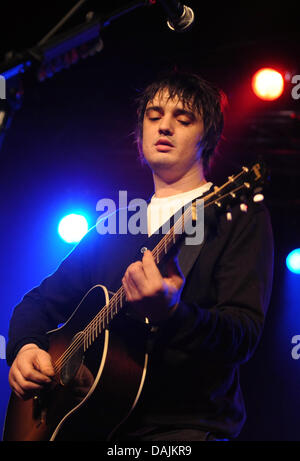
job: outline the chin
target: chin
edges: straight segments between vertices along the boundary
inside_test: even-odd
[[[167,153],[159,153],[159,155],[154,155],[148,158],[144,157],[145,161],[152,170],[160,169],[164,170],[169,168],[176,164],[177,162],[176,158],[173,157],[175,156],[171,156]]]

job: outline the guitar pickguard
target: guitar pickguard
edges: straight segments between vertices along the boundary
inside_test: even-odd
[[[62,385],[66,385],[70,383],[75,377],[79,369],[83,362],[84,356],[84,351],[81,339],[84,333],[78,332],[73,338],[70,344],[70,348],[76,351],[73,353],[62,367],[60,373],[60,382]],[[79,343],[79,346],[76,345]]]

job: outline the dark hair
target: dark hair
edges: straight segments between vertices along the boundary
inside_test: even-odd
[[[215,150],[221,136],[224,124],[224,117],[223,113],[226,102],[226,97],[224,93],[214,85],[208,82],[196,74],[176,71],[171,71],[159,77],[154,82],[147,86],[137,99],[138,108],[137,109],[137,120],[136,139],[139,149],[140,157],[143,158],[142,149],[142,135],[144,114],[148,103],[154,100],[155,95],[167,89],[172,100],[176,95],[183,104],[183,106],[202,115],[204,124],[204,135],[200,145],[203,146],[202,159],[204,170],[208,167],[209,161]]]

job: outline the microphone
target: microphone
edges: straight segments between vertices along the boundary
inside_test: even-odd
[[[192,9],[186,5],[182,5],[180,1],[174,0],[159,0],[161,4],[165,10],[168,16],[167,24],[169,28],[173,31],[178,32],[184,32],[188,30],[192,25],[194,21],[194,13]]]

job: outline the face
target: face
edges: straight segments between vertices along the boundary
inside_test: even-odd
[[[202,149],[199,145],[202,139],[204,132],[204,126],[201,114],[193,112],[184,106],[177,96],[170,100],[168,90],[163,90],[154,97],[153,101],[148,102],[144,115],[143,126],[143,153],[146,161],[154,173],[158,174],[162,174],[167,171],[175,180],[185,175],[191,170],[199,167]]]

